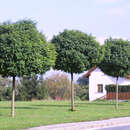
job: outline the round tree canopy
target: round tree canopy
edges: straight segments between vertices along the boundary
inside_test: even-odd
[[[5,23],[0,25],[0,70],[0,74],[2,74],[4,76],[18,76],[29,75],[34,74],[43,73],[50,68],[50,66],[54,65],[55,59],[55,49],[53,45],[46,42],[45,36],[38,32],[34,22],[30,20],[23,20],[15,23]]]
[[[101,63],[100,66],[101,70],[105,73],[111,76],[116,77],[124,77],[128,75],[129,73],[130,75],[130,42],[126,40],[118,39],[114,39],[110,38],[106,40],[104,45],[105,51],[104,58]]]
[[[64,32],[63,32],[58,35],[53,37],[52,42],[56,46],[56,50],[58,55],[57,55],[55,68],[59,70],[62,70],[66,72],[73,73],[80,73],[87,69],[90,69],[91,67],[96,65],[99,64],[102,58],[102,50],[99,44],[95,39],[93,36],[85,34],[85,33],[79,31],[71,30],[64,30]]]

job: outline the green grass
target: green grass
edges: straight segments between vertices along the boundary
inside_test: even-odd
[[[9,102],[3,101],[5,102],[0,102],[0,130],[15,130],[19,129],[32,127],[44,125],[61,123],[72,122],[77,122],[95,120],[99,120],[106,119],[114,117],[117,117],[130,116],[130,102],[121,102],[119,105],[119,109],[115,111],[114,102],[106,101],[99,101],[90,103],[86,101],[78,101],[74,104],[76,104],[76,111],[72,112],[71,110],[70,112],[70,102],[68,101],[43,101],[23,102],[16,102],[15,105],[16,106],[15,113],[15,117],[16,118],[12,119],[10,113],[11,109],[10,106],[10,102]]]

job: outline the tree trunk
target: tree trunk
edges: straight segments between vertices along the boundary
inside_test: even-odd
[[[14,115],[15,109],[15,103],[14,105],[15,101],[15,76],[13,76],[12,91],[12,99],[11,110],[11,114],[14,119],[15,113]]]
[[[73,78],[73,73],[71,73],[71,104],[72,106],[71,110],[74,111],[74,91]]]
[[[118,109],[118,78],[117,76],[116,83],[116,99],[115,108]]]

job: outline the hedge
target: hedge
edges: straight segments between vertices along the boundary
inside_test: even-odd
[[[119,87],[118,91],[121,92],[130,92],[130,85],[119,85]],[[107,92],[115,92],[116,90],[116,85],[110,84],[112,85],[106,85],[105,89],[106,89]]]

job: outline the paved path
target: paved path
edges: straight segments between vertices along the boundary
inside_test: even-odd
[[[130,125],[128,126],[123,126],[113,127],[100,129],[98,130],[130,130]]]
[[[72,123],[68,123],[53,125],[43,126],[32,128],[27,129],[29,130],[90,130],[90,129],[92,130],[104,128],[117,126],[121,126],[130,125],[130,117],[126,117],[122,118],[115,118],[107,120],[96,121],[84,122]]]

